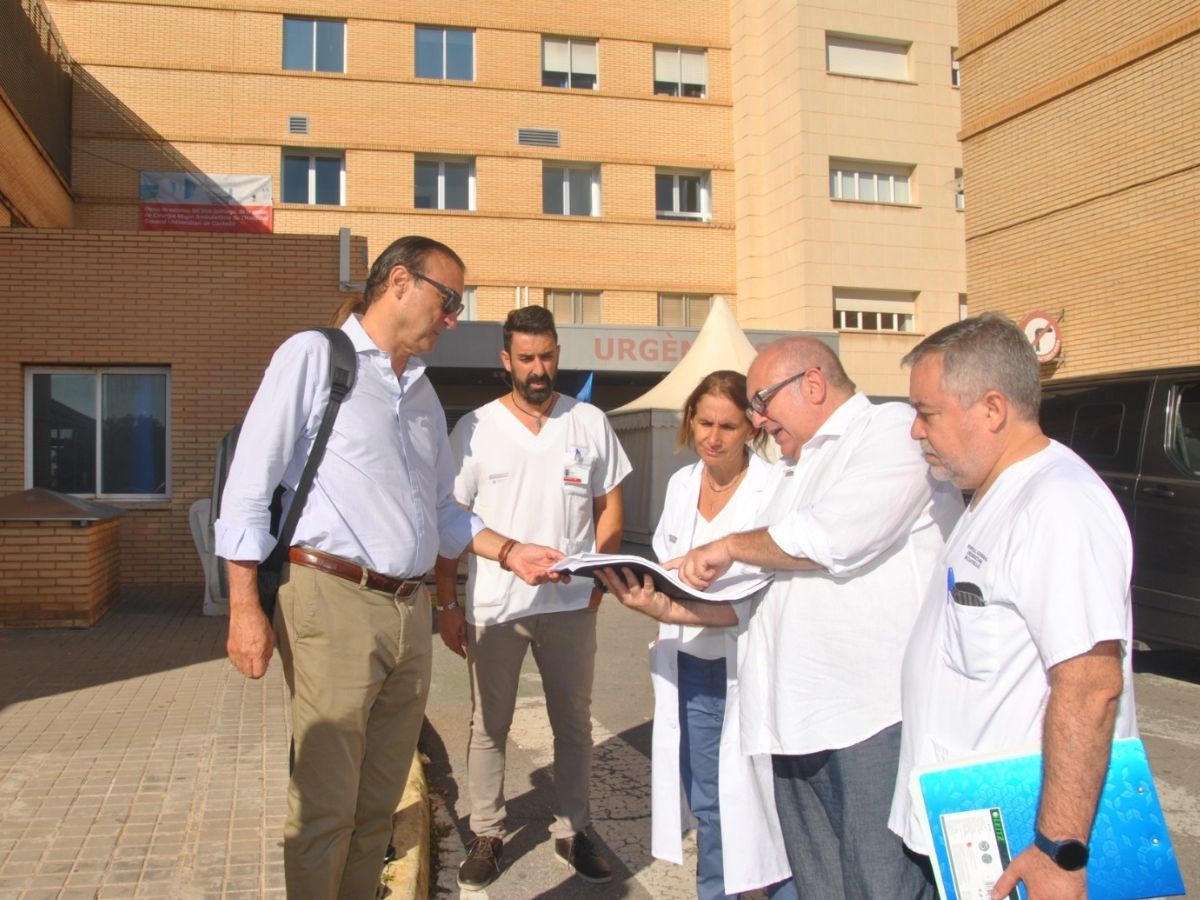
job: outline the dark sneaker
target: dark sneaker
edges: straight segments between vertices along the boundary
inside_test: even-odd
[[[477,836],[469,847],[467,857],[459,867],[457,881],[459,888],[470,891],[481,890],[496,880],[500,873],[503,840],[497,837]]]
[[[600,856],[590,839],[584,832],[578,832],[571,838],[560,838],[555,840],[555,857],[574,871],[580,878],[591,883],[606,883],[611,881],[611,868],[608,862]]]

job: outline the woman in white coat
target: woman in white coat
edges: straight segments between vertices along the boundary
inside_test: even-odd
[[[656,704],[652,742],[652,855],[682,864],[682,831],[697,823],[697,894],[700,900],[714,900],[765,886],[774,899],[796,898],[774,806],[770,758],[744,756],[739,748],[736,629],[662,624],[650,657]],[[694,449],[701,461],[675,473],[669,482],[663,512],[653,540],[654,551],[661,562],[682,555],[691,548],[729,533],[753,528],[770,465],[750,450],[750,442],[761,439],[749,421],[745,378],[740,373],[722,370],[706,376],[685,402],[678,446]]]

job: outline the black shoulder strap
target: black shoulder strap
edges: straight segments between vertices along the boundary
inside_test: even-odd
[[[331,389],[329,399],[286,518],[282,524],[276,545],[263,565],[279,569],[291,543],[292,538],[317,470],[323,457],[328,439],[341,404],[353,387],[357,371],[356,353],[352,341],[344,331],[334,328],[318,328],[313,330],[324,334],[331,344],[330,363]]]

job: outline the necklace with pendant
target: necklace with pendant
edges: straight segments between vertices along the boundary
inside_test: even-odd
[[[514,406],[517,410],[534,420],[535,431],[540,432],[544,420],[552,410],[557,399],[557,394],[554,394],[548,407],[544,412],[532,412],[523,408],[516,400],[516,391],[511,394],[511,400]]]

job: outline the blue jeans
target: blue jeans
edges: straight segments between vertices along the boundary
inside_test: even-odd
[[[855,745],[841,749],[801,755],[772,756],[776,804],[792,874],[802,897],[838,897],[847,900],[932,900],[935,896],[931,872],[887,827],[898,762],[900,727],[897,723]]]
[[[725,892],[719,800],[719,763],[720,739],[725,710],[726,674],[724,658],[710,660],[678,653],[679,714],[681,727],[680,760],[682,784],[691,810],[698,822],[697,900],[734,900]],[[768,896],[782,900],[799,900],[792,881],[785,881],[768,888]]]

